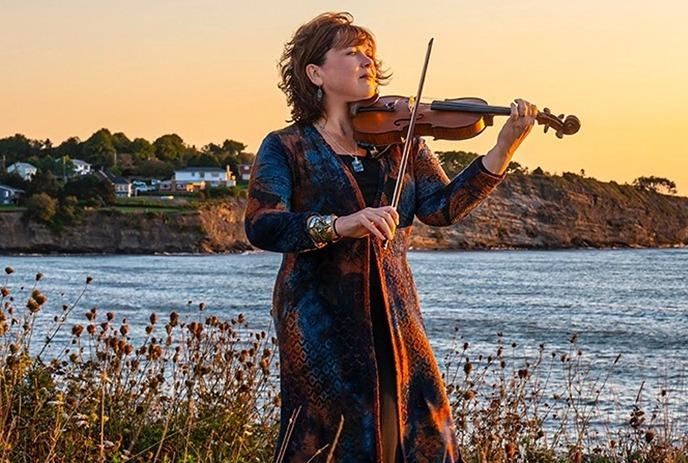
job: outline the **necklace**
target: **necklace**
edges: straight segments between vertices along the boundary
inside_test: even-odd
[[[343,154],[349,155],[352,159],[352,167],[355,172],[360,172],[364,171],[364,166],[359,157],[352,154],[347,149],[342,147],[332,135],[329,131],[325,129],[323,125],[317,123],[317,126],[320,130],[322,132],[335,144],[337,149],[343,152]],[[357,147],[352,151],[356,152]]]

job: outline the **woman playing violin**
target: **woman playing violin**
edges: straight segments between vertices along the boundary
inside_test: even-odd
[[[406,256],[414,218],[433,226],[448,226],[458,222],[485,199],[504,178],[506,169],[515,151],[533,127],[538,108],[526,101],[517,98],[492,150],[476,159],[451,180],[421,137],[414,137],[402,182],[403,188],[397,207],[390,206],[403,152],[400,143],[381,147],[358,144],[353,135],[352,108],[376,97],[378,88],[390,77],[381,69],[372,32],[353,24],[349,13],[325,13],[302,25],[286,45],[280,63],[281,89],[285,92],[293,120],[289,126],[270,132],[262,142],[252,168],[245,222],[247,237],[258,248],[283,253],[282,262],[274,285],[272,310],[280,356],[281,420],[274,461],[290,462],[315,461],[397,463],[461,461],[461,453],[443,380],[425,331],[415,286]]]

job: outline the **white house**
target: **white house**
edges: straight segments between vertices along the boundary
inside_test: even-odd
[[[71,161],[74,166],[74,175],[85,175],[91,173],[91,164],[85,161],[78,159],[72,159]]]
[[[7,172],[10,173],[15,172],[19,175],[25,180],[29,181],[37,172],[37,168],[32,165],[28,163],[18,162],[11,165],[7,168]]]
[[[239,164],[238,167],[240,176],[242,180],[248,181],[250,178],[250,173],[252,165],[250,164]]]
[[[5,205],[14,204],[19,196],[24,193],[24,190],[19,189],[11,187],[6,185],[0,184],[0,204]]]
[[[116,197],[131,197],[133,192],[131,183],[127,180],[122,177],[113,174],[102,170],[98,171],[96,175],[101,178],[109,181],[114,186]]]
[[[188,167],[180,170],[176,170],[173,179],[173,185],[172,189],[181,190],[186,190],[188,185],[196,185],[200,186],[201,183],[208,187],[227,186],[236,186],[236,180],[228,165],[225,169],[210,167]]]

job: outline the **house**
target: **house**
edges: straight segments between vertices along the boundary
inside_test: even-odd
[[[100,178],[108,181],[114,186],[116,197],[131,197],[133,192],[132,191],[132,186],[130,182],[122,177],[113,174],[102,170],[95,173]]]
[[[238,166],[240,178],[244,181],[248,181],[250,178],[250,173],[252,165],[250,164],[239,164]]]
[[[16,204],[17,200],[24,192],[24,190],[19,189],[12,187],[6,185],[0,184],[0,205]]]
[[[21,162],[17,162],[9,166],[6,171],[9,173],[15,172],[19,175],[25,180],[30,181],[32,177],[36,174],[37,168],[32,165],[28,163]]]
[[[78,159],[72,159],[71,161],[74,167],[74,175],[85,175],[91,173],[91,164],[85,161]]]
[[[194,191],[197,189],[203,189],[207,187],[229,186],[236,186],[236,180],[228,165],[225,169],[213,167],[189,167],[175,171],[173,179],[171,179],[170,188],[171,191]]]

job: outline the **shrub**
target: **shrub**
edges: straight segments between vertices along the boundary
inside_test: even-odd
[[[58,207],[58,201],[45,193],[38,193],[31,196],[25,203],[26,208],[24,215],[29,219],[45,223],[49,223],[55,215]]]

